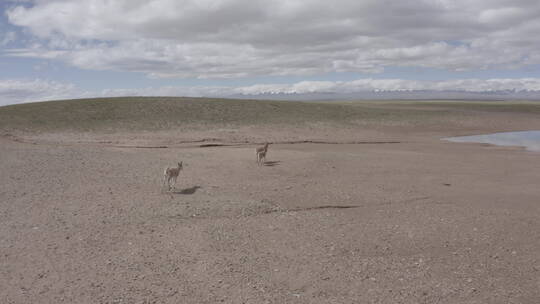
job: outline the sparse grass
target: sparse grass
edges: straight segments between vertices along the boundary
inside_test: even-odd
[[[466,111],[498,112],[513,113],[519,113],[540,114],[540,102],[512,101],[439,101],[437,102],[417,102],[413,104],[427,106],[432,108],[457,110]]]
[[[160,130],[181,127],[200,126],[209,128],[224,126],[236,126],[270,124],[291,125],[320,122],[342,125],[364,122],[395,122],[409,123],[424,122],[454,115],[461,115],[468,111],[504,111],[540,114],[540,103],[462,102],[445,102],[441,101],[423,102],[381,101],[337,102],[302,102],[191,98],[161,97],[123,97],[91,99],[68,100],[23,104],[0,107],[0,130],[20,130],[34,132],[77,131],[96,131],[101,132],[153,130]]]

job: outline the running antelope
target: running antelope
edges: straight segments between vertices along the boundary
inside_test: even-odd
[[[178,163],[178,167],[167,167],[164,171],[164,177],[163,184],[167,183],[168,189],[170,191],[172,187],[171,186],[171,180],[173,186],[175,185],[177,178],[180,172],[183,168],[183,163],[182,161]]]
[[[265,163],[263,162],[266,161],[266,154],[268,150],[269,143],[265,143],[263,147],[257,147],[256,149],[256,153],[257,163],[259,166]]]

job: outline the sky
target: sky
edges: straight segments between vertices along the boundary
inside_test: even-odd
[[[209,97],[293,95],[339,94],[392,93],[396,96],[410,92],[460,92],[490,95],[497,91],[540,98],[540,0],[273,0],[0,0],[0,105],[57,99],[118,96],[205,96]]]

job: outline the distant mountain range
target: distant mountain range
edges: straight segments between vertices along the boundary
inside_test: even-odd
[[[399,99],[410,100],[419,99],[423,100],[436,99],[491,100],[536,100],[540,101],[540,91],[525,91],[507,90],[479,92],[457,91],[443,91],[416,90],[412,91],[370,91],[350,93],[325,92],[309,93],[275,93],[253,94],[237,94],[226,96],[227,98],[250,99],[288,100],[388,100],[394,100]]]

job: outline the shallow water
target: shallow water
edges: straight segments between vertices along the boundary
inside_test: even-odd
[[[485,143],[503,146],[522,146],[531,151],[536,151],[540,152],[540,130],[535,130],[531,131],[507,132],[490,134],[467,136],[457,137],[443,138],[446,140],[453,142],[468,142]]]

